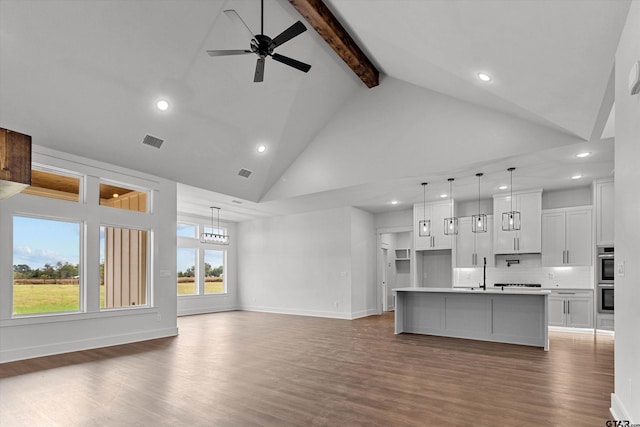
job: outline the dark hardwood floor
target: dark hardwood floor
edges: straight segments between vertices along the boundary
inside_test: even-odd
[[[247,312],[228,312],[178,318],[180,335],[176,337],[10,363],[0,365],[0,426],[11,426],[356,426],[360,425],[391,426],[603,426],[611,417],[608,411],[613,384],[613,337],[551,332],[550,351],[514,345],[406,334],[393,335],[393,313],[353,321]]]

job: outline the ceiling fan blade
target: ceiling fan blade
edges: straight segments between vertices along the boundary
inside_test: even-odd
[[[264,57],[260,57],[257,61],[256,66],[254,77],[254,82],[263,82],[264,76],[265,59]]]
[[[311,69],[311,65],[307,64],[285,56],[275,53],[271,55],[273,59],[277,61],[297,69],[306,73]]]
[[[285,43],[286,42],[300,34],[306,31],[306,26],[300,21],[298,21],[292,25],[277,36],[270,42],[270,47],[274,48]]]
[[[225,15],[238,27],[243,29],[242,30],[250,37],[248,38],[253,39],[255,35],[235,10],[232,9],[228,10],[224,10]]]
[[[253,53],[252,52],[251,50],[208,50],[206,51],[209,56],[223,56],[236,55],[240,55],[249,53]]]

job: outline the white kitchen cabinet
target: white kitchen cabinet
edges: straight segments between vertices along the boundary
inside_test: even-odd
[[[610,246],[614,245],[614,210],[615,196],[614,191],[615,189],[613,180],[598,180],[595,185],[596,227],[596,245],[601,246]]]
[[[593,292],[581,290],[573,291],[568,290],[564,291],[559,291],[553,290],[548,299],[549,305],[549,326],[571,327],[582,328],[593,328],[593,313],[594,309],[593,302]]]
[[[483,258],[487,257],[487,266],[494,267],[494,261],[492,243],[492,215],[487,216],[488,228],[487,232],[481,233],[472,233],[472,217],[465,217],[459,218],[459,231],[456,237],[456,267],[483,267]]]
[[[542,266],[587,266],[591,265],[592,240],[591,235],[591,207],[570,208],[547,210],[542,213]]]
[[[414,248],[416,251],[421,250],[439,250],[452,248],[452,241],[456,236],[444,235],[444,219],[451,217],[451,208],[453,201],[435,202],[426,204],[426,215],[422,204],[415,204],[413,209],[414,215]],[[431,221],[431,236],[420,236],[419,222],[426,218]]]
[[[494,228],[493,235],[493,253],[498,254],[529,253],[541,253],[541,232],[542,190],[536,190],[532,191],[513,193],[513,204],[511,204],[511,195],[494,195],[493,204],[493,224]],[[514,210],[520,212],[521,224],[521,229],[516,231],[502,231],[502,214],[511,210],[512,205]]]

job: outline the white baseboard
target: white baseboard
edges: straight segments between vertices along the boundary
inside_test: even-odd
[[[352,313],[350,319],[352,320],[360,318],[367,317],[373,315],[377,315],[379,314],[377,310],[375,309],[368,309],[370,310],[359,311],[361,312]]]
[[[177,328],[167,328],[163,329],[126,334],[80,340],[71,341],[39,346],[24,347],[5,351],[0,351],[0,363],[4,363],[8,362],[72,352],[132,343],[142,341],[179,335]]]
[[[185,316],[203,314],[222,312],[239,310],[238,306],[222,306],[220,307],[201,307],[191,308],[179,310],[177,317]]]
[[[633,425],[637,423],[630,419],[629,413],[626,410],[622,403],[616,395],[615,393],[611,393],[611,405],[610,412],[615,420],[626,420],[631,422],[629,423]]]
[[[615,336],[615,331],[609,330],[596,329],[596,334],[601,335]]]
[[[273,307],[253,306],[243,305],[238,308],[239,310],[261,312],[279,314],[298,315],[316,317],[331,318],[349,320],[367,316],[372,314],[376,314],[376,310],[374,309],[353,313],[335,312],[331,312],[311,310],[291,309],[279,307]]]
[[[589,334],[593,335],[595,330],[592,328],[584,328],[566,327],[552,326],[548,326],[548,330],[550,331],[557,332],[578,333],[585,334]]]

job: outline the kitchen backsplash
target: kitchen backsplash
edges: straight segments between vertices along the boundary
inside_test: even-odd
[[[487,267],[486,283],[488,288],[497,283],[538,283],[547,289],[578,289],[593,289],[593,270],[592,266],[568,267],[535,267],[519,265],[513,265],[509,268],[499,267]],[[483,281],[483,268],[453,268],[453,287],[477,287]]]

